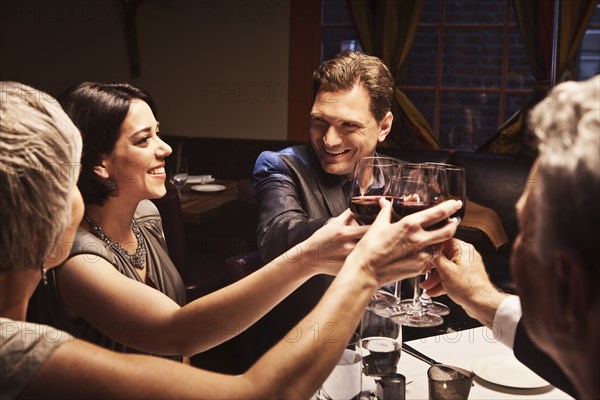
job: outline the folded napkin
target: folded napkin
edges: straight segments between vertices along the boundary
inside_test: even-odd
[[[460,226],[477,229],[486,234],[496,249],[509,241],[503,227],[500,219],[496,212],[491,209],[478,204],[467,199],[464,219],[461,221]]]
[[[209,183],[215,181],[215,179],[211,176],[213,175],[189,175],[188,178],[187,183],[190,184],[202,184]]]

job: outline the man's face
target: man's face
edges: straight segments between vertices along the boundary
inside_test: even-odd
[[[520,231],[513,245],[511,261],[512,272],[521,301],[523,312],[523,318],[530,336],[546,351],[551,352],[551,337],[556,328],[552,326],[552,321],[561,317],[556,315],[557,287],[558,283],[550,267],[541,264],[537,257],[536,253],[545,249],[537,249],[534,240],[534,234],[536,227],[537,209],[537,196],[533,193],[535,182],[530,180],[517,204],[517,214],[519,221]]]
[[[311,143],[320,161],[323,170],[331,174],[344,175],[351,179],[355,162],[363,157],[373,155],[378,142],[382,142],[390,131],[393,117],[390,112],[378,123],[370,110],[370,98],[367,90],[358,84],[348,91],[338,91],[332,92],[318,91],[311,112]]]

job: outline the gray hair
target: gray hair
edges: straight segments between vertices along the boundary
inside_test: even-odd
[[[41,264],[55,248],[71,220],[71,190],[77,181],[82,144],[81,137],[78,130],[54,98],[47,94],[17,82],[0,82],[0,218],[2,225],[0,232],[0,272],[29,268],[40,268]]]
[[[589,264],[598,267],[598,247],[600,243],[600,144],[600,74],[584,82],[566,82],[559,85],[530,113],[530,125],[539,140],[538,174],[539,178],[532,192],[540,209],[537,219],[535,243],[539,260],[547,264],[551,255],[551,249],[556,249],[565,244],[577,249]]]

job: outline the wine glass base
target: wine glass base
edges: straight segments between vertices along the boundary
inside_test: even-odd
[[[444,319],[437,315],[429,314],[407,313],[391,316],[390,319],[393,322],[399,324],[403,326],[414,327],[435,327],[444,324]]]
[[[368,304],[367,309],[373,312],[378,315],[385,317],[389,316],[391,313],[385,310],[391,309],[395,309],[398,299],[392,294],[382,290],[378,290],[377,292],[373,294]]]
[[[442,303],[437,302],[433,301],[428,307],[428,313],[440,316],[445,316],[451,313],[449,307]]]
[[[428,305],[427,309],[427,313],[440,316],[444,316],[450,314],[450,311],[449,307],[442,303],[433,301],[432,303]],[[400,308],[400,312],[404,313],[408,313],[411,309],[413,305],[413,300],[412,299],[408,300],[401,300],[399,308]]]

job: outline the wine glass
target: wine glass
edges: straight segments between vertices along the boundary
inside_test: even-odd
[[[439,166],[445,171],[447,188],[445,191],[445,197],[440,200],[451,200],[449,199],[461,200],[463,205],[460,209],[451,216],[457,218],[460,222],[464,217],[466,205],[466,194],[465,171],[463,167],[456,166],[448,164],[437,163],[439,164],[431,164]]]
[[[405,164],[402,168],[401,178],[397,180],[396,188],[392,202],[395,216],[398,220],[408,215],[431,207],[439,202],[446,187],[445,176],[440,173],[440,168],[431,165],[421,164]],[[390,316],[391,321],[413,327],[433,327],[443,324],[443,317],[430,313],[428,309],[429,304],[421,302],[420,283],[420,277],[413,277],[413,299],[400,302],[401,311]],[[446,221],[442,221],[433,225],[428,229],[436,229],[444,225]],[[398,309],[398,303],[394,306]]]
[[[171,184],[176,188],[180,201],[183,197],[180,190],[185,186],[188,179],[188,172],[187,159],[184,157],[180,157],[175,160],[175,164],[173,166],[171,170],[170,179]]]
[[[390,190],[390,186],[398,173],[398,169],[401,164],[400,161],[394,158],[373,156],[374,157],[364,157],[359,160],[355,166],[353,175],[352,188],[350,195],[350,208],[356,221],[361,225],[368,225],[372,224],[380,211],[379,198],[386,195]]]
[[[461,200],[464,205],[450,217],[458,218],[459,224],[464,216],[466,200],[465,172],[464,168],[448,164],[438,163],[426,163],[426,165],[438,168],[439,180],[440,185],[446,185],[440,191],[439,202],[452,199]],[[422,289],[420,297],[421,304],[425,306],[429,313],[441,316],[449,315],[450,311],[449,307],[442,303],[433,301],[425,289]],[[426,280],[429,273],[424,274]]]
[[[402,164],[398,159],[387,157],[371,156],[373,157],[363,157],[356,163],[353,174],[352,185],[350,196],[350,208],[356,221],[362,225],[368,225],[372,224],[380,211],[379,200],[381,196],[388,197],[391,201],[391,185],[395,182],[395,178],[398,174]],[[367,309],[377,312],[376,310],[392,305],[396,302],[396,297],[392,294],[380,289],[372,297]]]

